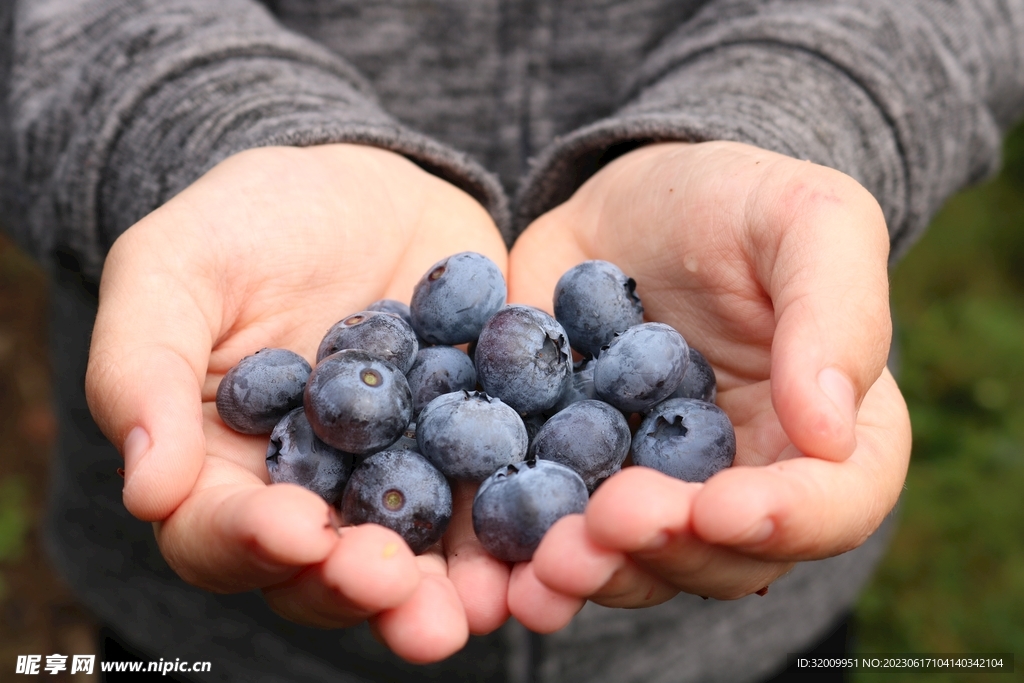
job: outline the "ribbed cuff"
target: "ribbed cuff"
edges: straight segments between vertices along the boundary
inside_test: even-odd
[[[674,69],[658,71],[657,78],[614,116],[581,129],[554,142],[535,161],[518,198],[514,226],[521,231],[531,220],[569,198],[580,185],[612,159],[641,145],[657,142],[727,140],[745,143],[840,170],[864,185],[880,202],[889,227],[893,261],[901,255],[949,195],[971,181],[992,172],[998,165],[999,133],[984,115],[961,125],[978,140],[973,150],[959,140],[960,153],[971,161],[941,175],[941,188],[925,180],[936,175],[929,167],[939,162],[927,155],[952,152],[939,141],[929,141],[930,149],[920,149],[920,137],[909,137],[907,120],[896,121],[871,90],[840,65],[804,48],[770,42],[736,43],[676,56]],[[908,151],[907,144],[919,145]]]
[[[34,223],[66,226],[55,240],[73,254],[86,278],[97,279],[108,248],[123,231],[168,200],[226,157],[247,149],[272,145],[306,146],[342,142],[373,145],[400,153],[430,172],[458,186],[480,202],[510,240],[508,201],[497,178],[460,152],[402,126],[380,108],[368,86],[351,67],[318,44],[283,30],[264,12],[239,12],[234,24],[224,20],[226,9],[213,7],[205,17],[191,14],[159,23],[153,16],[127,17],[118,26],[119,37],[96,55],[96,71],[103,79],[74,130],[52,178],[53,201],[39,208]]]

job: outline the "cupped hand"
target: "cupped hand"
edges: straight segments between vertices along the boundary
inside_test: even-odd
[[[699,144],[667,143],[640,148],[617,159],[598,172],[565,203],[537,219],[518,240],[509,257],[510,299],[551,310],[553,289],[561,272],[586,259],[612,260],[636,281],[647,319],[670,323],[713,364],[718,382],[718,402],[737,428],[736,464],[702,484],[677,481],[648,468],[628,468],[605,482],[593,495],[585,514],[561,519],[544,538],[531,563],[515,568],[509,590],[510,611],[528,627],[548,632],[563,626],[586,598],[607,606],[638,607],[665,601],[680,591],[729,600],[760,591],[798,562],[830,557],[861,545],[894,506],[905,478],[910,452],[910,425],[905,403],[885,365],[891,337],[887,271],[888,239],[884,218],[875,200],[853,179],[834,170],[737,143],[716,142]]]
[[[229,158],[123,234],[112,247],[105,264],[87,377],[87,395],[95,420],[125,457],[124,504],[135,517],[154,522],[157,540],[168,563],[186,581],[211,591],[234,592],[260,588],[274,611],[296,622],[323,627],[347,626],[369,618],[378,636],[402,657],[417,663],[442,659],[462,647],[469,633],[493,630],[507,618],[506,591],[509,569],[481,551],[468,521],[472,490],[455,490],[455,515],[441,547],[416,558],[396,533],[375,525],[339,528],[330,507],[316,495],[293,485],[270,485],[265,464],[267,438],[233,433],[218,417],[214,402],[219,379],[240,359],[264,347],[286,347],[313,361],[320,340],[332,323],[382,297],[408,301],[416,281],[436,261],[457,251],[481,251],[505,270],[506,248],[488,213],[467,194],[388,150],[354,145],[324,145],[316,148],[255,148]]]

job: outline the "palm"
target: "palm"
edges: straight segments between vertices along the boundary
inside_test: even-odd
[[[584,518],[560,521],[539,548],[531,570],[548,588],[614,605],[637,606],[668,598],[678,590],[734,598],[757,590],[785,571],[792,561],[826,556],[857,546],[895,501],[909,454],[909,431],[900,393],[883,368],[888,341],[885,225],[864,190],[836,172],[739,145],[653,145],[620,158],[598,173],[567,202],[537,220],[517,242],[510,256],[510,299],[551,309],[551,295],[559,274],[586,258],[611,260],[636,280],[647,318],[671,324],[712,362],[719,384],[718,402],[732,418],[737,434],[736,465],[703,485],[678,482],[641,468],[613,477],[595,494]],[[836,365],[852,379],[848,425],[842,425],[842,405],[820,394],[818,373]],[[829,498],[843,479],[864,494],[838,509]],[[755,539],[750,530],[767,516],[772,523],[769,537]],[[526,598],[512,613],[529,624],[535,617]],[[800,512],[801,504],[818,511],[819,520]],[[511,595],[526,594],[513,581]],[[832,523],[826,535],[814,526]],[[854,400],[862,403],[854,421]]]
[[[313,494],[291,486],[270,486],[265,465],[267,438],[235,434],[218,418],[214,402],[218,382],[240,358],[264,347],[288,348],[312,361],[324,332],[339,319],[381,297],[408,300],[417,279],[436,261],[457,251],[478,250],[504,267],[506,250],[487,213],[465,194],[388,151],[348,146],[329,146],[304,150],[253,150],[229,159],[128,231],[112,249],[105,268],[89,375],[90,403],[99,423],[115,443],[122,443],[133,422],[147,425],[153,448],[140,465],[127,464],[125,503],[136,516],[157,521],[157,538],[167,560],[184,579],[210,590],[235,591],[261,587],[272,607],[287,618],[320,626],[344,626],[372,616],[383,638],[401,655],[416,661],[436,660],[461,646],[468,630],[487,631],[504,621],[507,570],[471,551],[476,541],[465,522],[467,493],[458,490],[456,515],[446,546],[464,551],[450,564],[440,548],[415,559],[395,533],[372,525],[334,532],[327,504]],[[165,387],[163,405],[154,404],[153,385]]]

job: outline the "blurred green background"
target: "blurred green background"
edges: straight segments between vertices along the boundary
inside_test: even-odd
[[[910,408],[914,430],[914,454],[899,511],[899,526],[886,559],[856,607],[855,646],[856,652],[1015,652],[1018,657],[1016,679],[1024,681],[1024,125],[1007,138],[1004,170],[996,179],[951,199],[927,234],[893,273],[892,295],[901,355],[900,384]],[[49,412],[44,321],[45,280],[35,266],[8,242],[0,237],[0,438],[5,454],[0,460],[0,654],[65,651],[94,634],[92,622],[47,570],[37,537],[45,487],[47,454],[53,438],[54,420]],[[853,681],[986,681],[1012,678],[990,674],[902,674],[856,673]]]
[[[1024,129],[1021,125],[1006,140],[1004,166],[998,178],[953,197],[936,218],[927,234],[892,272],[892,300],[901,355],[899,382],[910,409],[913,431],[913,457],[898,513],[899,525],[885,561],[857,606],[855,647],[858,652],[1016,652],[1016,680],[1024,680]],[[993,681],[993,674],[861,674],[853,678],[859,683],[872,680]]]

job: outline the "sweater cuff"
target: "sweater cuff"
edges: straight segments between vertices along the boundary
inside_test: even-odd
[[[104,252],[122,231],[171,198],[223,159],[247,149],[272,145],[307,146],[334,143],[356,143],[381,147],[403,155],[421,167],[463,189],[485,207],[507,236],[509,223],[507,201],[498,180],[465,155],[400,125],[351,85],[314,66],[268,57],[248,57],[225,60],[166,82],[136,107],[131,123],[121,133],[98,180],[100,244]],[[246,74],[240,84],[238,74]]]
[[[744,143],[841,170],[865,186],[880,202],[889,227],[893,261],[926,225],[937,205],[911,196],[912,179],[895,125],[862,85],[837,65],[809,51],[785,45],[759,42],[730,44],[690,56],[683,65],[667,71],[615,115],[555,140],[534,162],[518,197],[514,226],[521,231],[535,218],[568,199],[586,180],[611,160],[642,145],[670,141],[698,142],[724,139]]]
[[[77,103],[82,112],[47,182],[51,191],[36,191],[32,196],[53,198],[29,206],[29,223],[34,226],[62,226],[56,231],[38,229],[37,251],[75,258],[74,266],[89,280],[97,280],[110,245],[123,231],[174,196],[223,159],[249,148],[274,145],[306,146],[333,143],[360,143],[393,150],[469,193],[488,210],[508,240],[510,222],[507,198],[497,178],[465,155],[399,124],[380,108],[369,86],[348,64],[319,45],[282,29],[264,12],[245,12],[229,26],[213,6],[207,16],[170,14],[161,22],[145,13],[105,21],[118,25],[118,35],[101,45],[82,71],[91,89],[90,99]],[[90,93],[81,87],[75,97]]]

